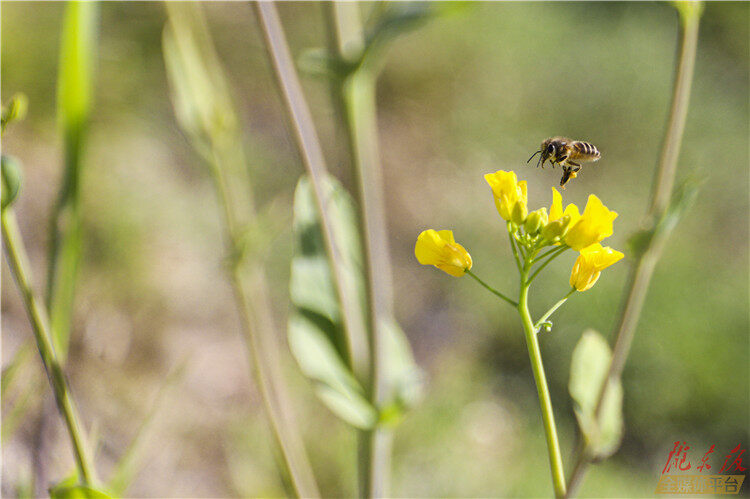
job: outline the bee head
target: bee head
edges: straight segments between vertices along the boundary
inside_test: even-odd
[[[552,139],[547,139],[541,144],[540,149],[541,154],[540,161],[542,167],[544,164],[548,159],[555,159],[557,151],[557,147],[555,143],[550,140]]]

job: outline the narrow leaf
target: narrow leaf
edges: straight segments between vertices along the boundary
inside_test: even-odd
[[[52,339],[60,361],[64,363],[68,348],[75,288],[82,247],[80,201],[80,191],[82,168],[81,163],[92,98],[92,84],[97,36],[98,5],[94,2],[82,2],[72,1],[67,4],[63,23],[61,46],[59,59],[57,96],[58,116],[64,140],[65,167],[63,181],[56,206],[51,218],[49,262],[47,288],[47,305],[49,310]]]
[[[569,392],[575,403],[575,414],[586,443],[586,451],[592,458],[599,459],[609,456],[617,450],[622,437],[623,426],[622,407],[623,390],[620,380],[611,381],[605,396],[598,420],[595,416],[596,404],[610,364],[612,355],[606,340],[596,331],[586,330],[573,351],[569,387]]]

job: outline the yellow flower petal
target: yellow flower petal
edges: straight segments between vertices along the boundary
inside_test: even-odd
[[[508,172],[500,170],[492,174],[486,174],[484,177],[492,190],[495,203],[498,212],[503,219],[511,221],[514,208],[519,212],[526,211],[527,199],[527,185],[525,181],[518,182],[515,172]],[[520,207],[516,208],[517,203]]]
[[[418,237],[415,247],[415,255],[420,264],[427,265],[432,265],[455,277],[459,277],[465,274],[465,271],[472,267],[472,263],[471,256],[460,244],[456,243],[452,231],[448,230],[437,231],[430,229],[421,233]]]
[[[609,247],[602,247],[599,243],[595,243],[581,250],[579,256],[574,264],[571,274],[570,281],[570,285],[580,292],[585,291],[591,288],[597,281],[602,270],[615,263],[624,257],[624,254]]]
[[[549,222],[554,221],[562,217],[564,213],[563,214],[562,201],[562,197],[560,193],[552,186],[553,196],[553,200],[552,204],[550,208],[549,217]]]
[[[565,241],[570,247],[579,251],[612,235],[613,231],[613,221],[618,215],[617,213],[608,209],[597,196],[591,194],[588,199],[584,212],[567,233],[565,237]],[[566,209],[571,208],[571,214],[577,214],[577,206],[574,211],[569,205]]]

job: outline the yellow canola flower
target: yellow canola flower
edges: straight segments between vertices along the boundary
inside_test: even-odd
[[[581,250],[579,256],[574,264],[570,279],[570,285],[580,292],[588,290],[595,284],[599,277],[602,270],[610,266],[623,258],[624,254],[609,247],[602,247],[599,243],[595,243]]]
[[[608,209],[595,194],[590,194],[584,212],[575,224],[572,224],[564,239],[565,243],[572,248],[579,251],[612,235],[613,231],[613,221],[618,215],[617,213]]]
[[[516,214],[515,224],[520,225],[525,219],[527,212],[527,186],[526,181],[518,182],[515,172],[499,170],[492,174],[486,174],[484,177],[492,190],[495,203],[498,212],[502,218],[508,221],[513,220],[513,214],[515,208]]]
[[[472,265],[472,260],[470,255],[460,244],[456,243],[453,234],[451,230],[443,230],[437,231],[430,229],[421,233],[418,237],[415,248],[415,254],[420,264],[427,265],[433,265],[439,269],[453,276],[458,277],[463,276],[467,270],[471,269]]]
[[[552,186],[553,196],[553,202],[550,208],[549,219],[550,222],[560,219],[565,215],[570,215],[570,221],[569,226],[571,226],[577,222],[581,217],[578,207],[572,203],[567,205],[564,212],[562,208],[562,195]]]

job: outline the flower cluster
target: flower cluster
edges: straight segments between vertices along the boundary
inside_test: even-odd
[[[525,181],[518,181],[515,173],[501,170],[484,176],[491,189],[498,213],[507,223],[512,243],[523,249],[522,256],[532,265],[541,249],[548,246],[559,247],[561,251],[568,248],[578,251],[579,255],[573,267],[570,279],[571,286],[578,291],[585,291],[591,288],[598,279],[601,271],[621,259],[624,254],[609,247],[603,247],[599,242],[613,234],[613,222],[618,213],[608,209],[595,194],[590,194],[582,215],[575,204],[569,204],[563,209],[562,195],[552,187],[552,203],[548,211],[543,207],[529,213],[527,205],[527,185]],[[471,268],[471,258],[464,248],[455,242],[452,232],[428,230],[419,235],[415,251],[419,263],[433,265],[453,276],[461,276]]]

